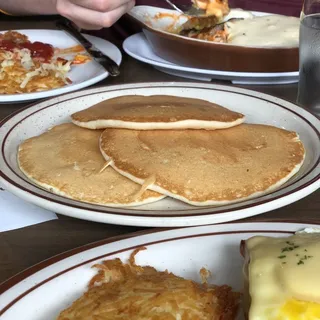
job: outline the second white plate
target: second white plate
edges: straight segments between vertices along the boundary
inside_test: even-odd
[[[273,73],[256,73],[234,72],[224,71],[186,67],[174,64],[163,59],[155,54],[152,49],[143,33],[138,33],[129,37],[124,41],[123,46],[124,51],[133,58],[153,66],[160,71],[176,76],[193,79],[195,80],[210,81],[213,79],[220,80],[228,80],[235,84],[250,84],[254,85],[263,84],[285,84],[298,82],[299,72]]]
[[[126,262],[129,256],[135,248],[144,246],[148,249],[141,252],[135,257],[138,265],[150,265],[162,271],[167,270],[180,276],[200,282],[199,271],[202,267],[209,269],[213,275],[212,282],[219,285],[226,284],[232,286],[234,290],[241,291],[243,287],[242,267],[243,261],[240,252],[240,242],[253,236],[261,235],[276,237],[290,236],[295,232],[308,227],[319,227],[315,225],[310,225],[299,223],[234,223],[229,224],[178,229],[159,232],[159,230],[125,236],[128,239],[120,240],[108,239],[73,250],[52,258],[32,267],[9,280],[0,286],[0,320],[55,320],[60,312],[69,306],[87,290],[87,285],[96,272],[91,266],[105,260],[119,258]],[[244,320],[242,309],[237,320]]]

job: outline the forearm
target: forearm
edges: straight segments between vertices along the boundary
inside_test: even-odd
[[[56,0],[4,0],[0,0],[0,9],[11,14],[16,15],[14,14],[21,15],[44,14],[57,14],[56,7]]]

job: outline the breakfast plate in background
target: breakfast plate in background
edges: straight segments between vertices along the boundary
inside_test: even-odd
[[[228,285],[237,291],[243,291],[243,270],[244,260],[240,252],[240,241],[256,236],[287,237],[292,235],[296,232],[307,228],[315,230],[320,225],[312,224],[276,222],[262,222],[260,223],[235,223],[168,230],[166,231],[155,230],[126,235],[121,239],[107,239],[75,249],[49,259],[30,268],[0,285],[0,316],[2,320],[21,319],[25,320],[56,319],[60,312],[85,293],[91,279],[97,272],[92,266],[105,260],[119,258],[126,262],[133,250],[145,246],[146,250],[139,252],[136,257],[136,263],[141,266],[150,265],[160,271],[167,270],[179,276],[199,282],[201,281],[199,270],[205,268],[213,273],[208,282],[220,285]],[[240,308],[237,320],[244,320],[243,312]]]
[[[204,81],[219,80],[225,80],[230,81],[235,84],[246,84],[259,85],[270,84],[274,85],[294,83],[298,82],[299,76],[299,71],[287,72],[276,72],[272,73],[264,72],[242,72],[224,71],[208,69],[201,69],[193,67],[188,67],[172,63],[158,56],[153,50],[144,34],[145,33],[137,33],[127,38],[123,44],[123,48],[126,53],[132,57],[140,61],[151,65],[155,68],[162,72],[177,76],[191,79]]]
[[[232,40],[226,43],[218,41],[208,40],[180,35],[179,31],[186,23],[193,20],[177,11],[148,6],[136,6],[128,14],[133,23],[141,28],[154,52],[160,57],[172,63],[182,66],[210,70],[241,72],[296,72],[299,68],[299,19],[285,16],[277,22],[268,19],[269,13],[259,12],[253,12],[230,8],[230,12],[223,18],[222,22],[234,18],[244,18],[243,22],[258,21],[264,20],[265,25],[247,25],[246,29],[234,30],[235,34],[244,35],[246,42],[241,44],[233,44]],[[195,20],[194,30],[199,30],[199,22]],[[214,29],[211,22],[209,28],[208,35]],[[259,44],[252,44],[255,40],[259,39]],[[265,34],[271,30],[271,34]],[[247,37],[251,33],[251,38]],[[273,43],[276,38],[277,43]]]
[[[0,94],[0,103],[17,102],[22,102],[50,97],[78,90],[94,84],[108,77],[109,73],[99,64],[93,60],[83,64],[74,66],[68,74],[68,76],[72,82],[71,84],[55,89],[30,93],[10,94]],[[33,42],[37,41],[50,44],[59,49],[72,47],[79,44],[74,39],[62,31],[52,30],[17,30],[18,32],[28,36],[29,40]],[[122,60],[122,56],[120,50],[115,45],[108,41],[100,38],[89,35],[83,35],[99,49],[113,60],[114,60],[119,66]],[[2,31],[3,34],[6,31]]]
[[[265,94],[238,88],[208,84],[190,83],[142,83],[98,88],[69,94],[38,103],[30,107],[20,110],[2,122],[0,163],[1,167],[1,180],[6,189],[25,200],[52,211],[77,218],[105,223],[142,226],[188,226],[218,223],[240,219],[276,209],[297,201],[315,191],[320,187],[320,151],[318,147],[320,139],[320,121],[309,112],[289,102]],[[132,207],[117,208],[87,203],[70,199],[50,192],[32,183],[20,170],[17,161],[17,152],[19,144],[26,139],[41,134],[51,127],[66,122],[70,122],[70,115],[104,100],[115,97],[129,95],[155,95],[159,94],[195,98],[200,97],[205,100],[217,103],[234,111],[245,114],[247,123],[266,124],[297,132],[305,147],[306,155],[303,165],[298,173],[282,186],[271,193],[252,199],[227,205],[198,207],[186,204],[168,197],[155,203]]]

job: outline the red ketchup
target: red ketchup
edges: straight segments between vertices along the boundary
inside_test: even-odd
[[[54,49],[52,45],[40,42],[29,42],[15,43],[14,41],[8,40],[0,40],[0,49],[10,51],[12,52],[15,49],[25,49],[25,48],[30,50],[32,58],[33,58],[46,62],[50,61],[54,53]]]

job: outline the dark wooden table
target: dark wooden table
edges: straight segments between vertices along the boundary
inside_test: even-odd
[[[7,232],[0,233],[0,283],[17,273],[30,266],[54,255],[79,246],[106,238],[140,230],[143,228],[101,224],[79,220],[59,215],[59,219],[28,227]],[[246,219],[246,221],[264,221],[285,220],[294,221],[298,220],[320,222],[320,190],[311,195],[289,206],[254,217]],[[124,55],[120,76],[116,78],[108,78],[95,86],[99,86],[138,82],[171,81],[187,81],[187,80],[162,73],[149,66]],[[55,28],[51,18],[40,18],[35,24],[35,19],[20,19],[12,19],[0,20],[0,30],[39,28]],[[246,88],[259,91],[295,102],[297,91],[297,85],[292,85],[270,86],[251,86]],[[0,104],[0,120],[14,111],[26,105],[22,104]],[[222,84],[231,84],[227,82],[218,82]]]

